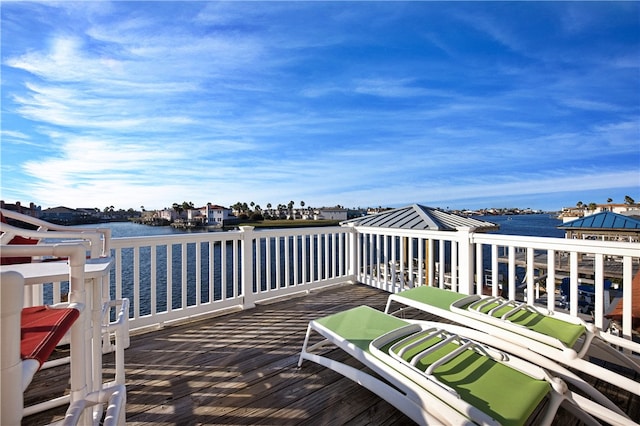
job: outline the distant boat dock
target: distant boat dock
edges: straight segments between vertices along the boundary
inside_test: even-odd
[[[603,274],[606,279],[620,281],[623,277],[623,265],[620,259],[610,258],[605,258],[603,262]],[[566,276],[570,276],[570,258],[567,252],[556,253],[554,261],[554,266],[557,279],[561,279]],[[578,274],[588,280],[592,280],[595,273],[595,261],[594,257],[587,255],[581,255],[578,261]],[[548,253],[534,253],[534,269],[541,272],[538,276],[542,276],[546,274],[548,269]],[[515,254],[515,266],[523,268],[527,268],[527,253],[523,250],[518,250]],[[498,262],[508,264],[508,257],[506,253],[498,257]],[[635,275],[640,268],[640,263],[633,263],[633,275]]]

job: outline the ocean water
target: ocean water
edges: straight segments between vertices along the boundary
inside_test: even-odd
[[[515,215],[489,216],[477,217],[480,219],[495,223],[500,225],[500,230],[493,233],[509,235],[517,235],[564,238],[564,231],[556,227],[562,224],[562,219],[557,219],[555,215],[545,214],[532,214],[530,215]]]
[[[149,236],[175,234],[182,234],[188,232],[199,232],[197,231],[187,231],[174,228],[170,226],[151,226],[129,222],[110,222],[107,223],[83,225],[79,225],[80,228],[94,228],[98,227],[105,228],[110,228],[112,232],[112,238]]]

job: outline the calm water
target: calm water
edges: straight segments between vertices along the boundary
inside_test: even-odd
[[[488,216],[478,217],[478,219],[492,222],[500,225],[500,230],[494,233],[510,235],[520,235],[564,238],[564,232],[556,227],[562,224],[562,221],[549,214],[535,214],[533,215],[520,215]],[[116,238],[121,237],[150,236],[156,235],[179,234],[199,231],[188,231],[176,229],[169,226],[160,227],[156,227],[126,222],[116,222],[97,225],[87,225],[82,227],[108,227],[112,229],[112,237]]]
[[[533,215],[519,215],[489,216],[479,217],[478,219],[489,221],[500,225],[500,230],[494,233],[510,235],[519,235],[564,238],[564,231],[556,228],[562,224],[562,220],[556,218],[555,215],[543,214],[535,214]]]
[[[111,228],[113,238],[163,235],[174,234],[181,234],[195,231],[187,231],[174,228],[170,226],[151,226],[127,222],[112,222],[108,223],[83,225],[77,227],[92,228],[98,227],[107,228]]]

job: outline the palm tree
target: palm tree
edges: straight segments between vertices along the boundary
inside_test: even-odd
[[[289,218],[292,219],[293,219],[293,211],[294,201],[289,201],[287,208],[288,206]]]
[[[612,198],[607,198],[607,203],[610,203],[614,200]]]
[[[179,215],[181,214],[184,209],[183,209],[182,205],[177,203],[173,203],[172,205],[172,209]]]
[[[583,203],[582,201],[578,201],[576,204],[576,207],[581,208],[585,205]]]
[[[635,200],[628,195],[626,195],[625,198],[625,204],[629,205],[633,205],[635,204]]]
[[[233,210],[239,213],[242,213],[243,209],[243,205],[242,203],[238,201],[238,202],[231,206]]]

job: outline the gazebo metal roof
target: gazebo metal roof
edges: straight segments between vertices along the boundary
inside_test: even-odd
[[[426,230],[455,231],[460,227],[465,227],[474,228],[476,232],[485,232],[499,229],[499,225],[494,223],[454,214],[437,209],[417,204],[408,206],[341,222],[341,225],[353,224],[359,226],[366,226],[388,228]]]
[[[615,230],[640,231],[640,220],[634,217],[619,214],[611,212],[603,212],[573,220],[558,226],[559,229],[578,229],[601,230]]]

